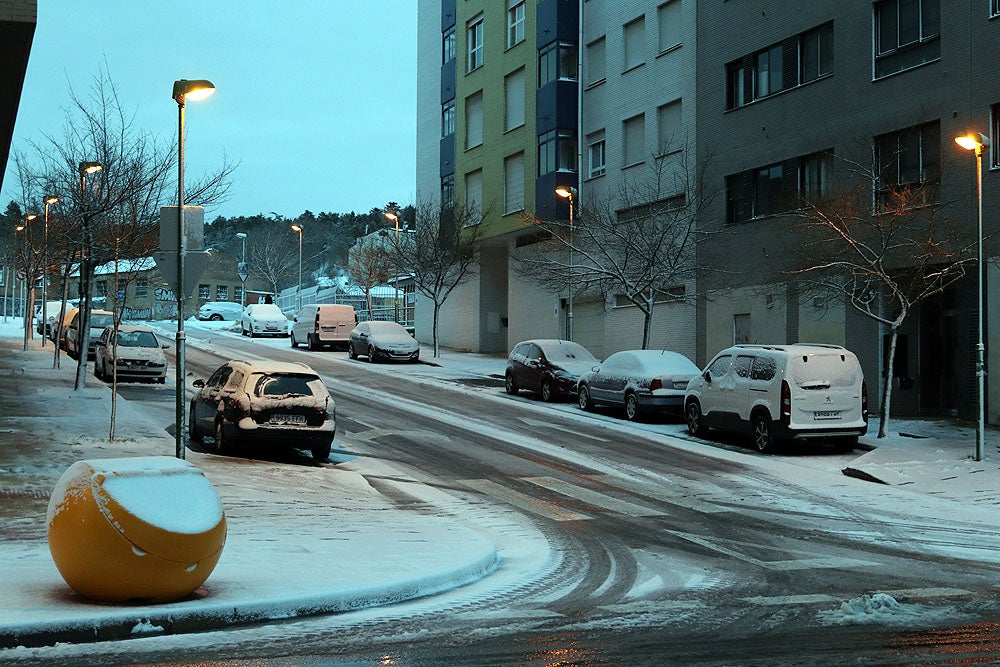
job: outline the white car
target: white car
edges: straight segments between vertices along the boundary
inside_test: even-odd
[[[264,335],[285,337],[289,335],[289,320],[276,304],[261,304],[249,304],[241,315],[241,331],[242,335],[253,337]]]
[[[199,320],[219,321],[226,320],[234,321],[240,319],[243,312],[244,308],[241,304],[233,302],[221,301],[223,302],[207,302],[200,307],[197,316]]]
[[[111,383],[117,367],[117,381],[133,380],[165,383],[167,368],[167,361],[163,351],[168,345],[160,341],[154,331],[145,325],[119,325],[116,345],[114,334],[114,326],[107,326],[95,342],[95,358],[94,375],[99,379]]]
[[[709,427],[752,434],[753,444],[761,452],[771,451],[779,441],[792,441],[807,438],[832,438],[840,448],[852,449],[867,430],[868,411],[867,388],[859,361],[853,353],[840,346],[817,344],[791,344],[787,345],[737,345],[719,352],[702,373],[689,382],[684,398],[685,414],[688,430],[692,435],[705,436]]]

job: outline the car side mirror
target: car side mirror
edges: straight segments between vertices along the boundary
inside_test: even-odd
[[[168,343],[164,343],[160,345],[162,349],[169,349],[169,345]]]
[[[712,376],[710,371],[706,370],[705,372],[704,370],[703,376],[706,382],[711,383],[712,381]]]
[[[205,381],[202,379],[197,379],[192,382],[192,386],[200,388],[205,386]]]

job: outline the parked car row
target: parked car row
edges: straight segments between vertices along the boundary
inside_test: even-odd
[[[509,353],[505,373],[505,391],[514,396],[522,390],[537,393],[546,403],[575,394],[579,408],[589,411],[600,405],[619,407],[630,421],[656,410],[683,414],[690,434],[704,438],[710,428],[749,434],[757,451],[771,452],[777,444],[815,438],[829,439],[843,449],[852,449],[867,430],[868,412],[867,387],[858,358],[842,346],[817,344],[762,345],[738,345],[719,352],[702,371],[683,355],[665,350],[632,350],[613,353],[602,363],[581,345],[567,340],[542,339],[519,342]]]

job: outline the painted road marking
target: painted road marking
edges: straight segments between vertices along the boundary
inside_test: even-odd
[[[761,545],[754,543],[725,539],[718,539],[712,540],[696,535],[684,532],[668,530],[667,532],[721,554],[773,571],[789,571],[811,569],[844,568],[851,567],[868,567],[874,565],[874,563],[843,557],[816,556],[818,552],[790,549],[767,545],[763,545],[767,549],[793,554],[800,554],[814,557],[791,560],[782,560],[768,561],[750,556],[738,550],[722,545],[726,544],[736,547],[745,547],[749,550],[760,549]]]
[[[731,512],[732,509],[689,497],[679,497],[673,494],[667,493],[667,489],[650,483],[645,483],[634,479],[603,474],[592,476],[594,480],[640,495],[645,496],[673,505],[705,513]]]
[[[558,493],[613,512],[629,516],[664,516],[666,512],[615,498],[588,488],[582,487],[550,477],[527,477],[523,480]]]
[[[494,498],[510,504],[521,509],[556,521],[571,521],[588,520],[592,517],[565,510],[547,501],[530,496],[485,479],[473,479],[469,480],[460,480],[460,484]]]

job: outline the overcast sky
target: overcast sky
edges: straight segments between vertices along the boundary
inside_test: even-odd
[[[139,125],[170,139],[177,133],[177,104],[170,97],[176,79],[210,79],[218,89],[214,96],[187,106],[186,172],[192,179],[226,157],[239,164],[227,202],[206,211],[206,219],[275,212],[290,218],[304,211],[365,212],[390,200],[408,204],[415,198],[416,0],[166,0],[38,0],[38,18],[11,151],[28,150],[27,140],[61,132],[71,88],[84,95],[105,63],[127,109],[136,111]],[[14,171],[8,167],[0,200],[0,210],[16,197]]]

